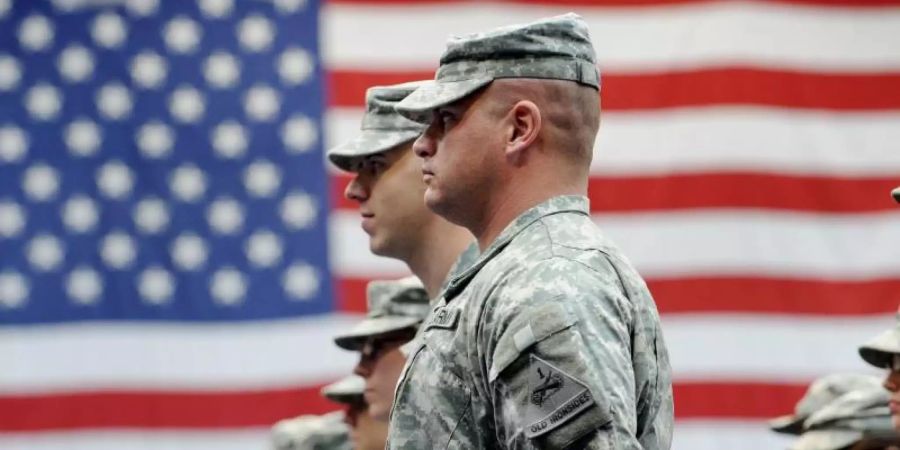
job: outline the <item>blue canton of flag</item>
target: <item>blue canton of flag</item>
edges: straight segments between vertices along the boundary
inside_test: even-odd
[[[97,320],[215,321],[275,318],[333,311],[326,233],[327,205],[326,175],[322,163],[322,75],[318,46],[318,3],[313,1],[17,1],[0,1],[0,325]]]

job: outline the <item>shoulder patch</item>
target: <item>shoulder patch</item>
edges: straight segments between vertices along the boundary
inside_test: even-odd
[[[526,421],[525,434],[527,438],[534,438],[554,430],[595,403],[590,391],[584,383],[540,358],[531,354],[528,369],[528,385],[529,389],[525,417]]]
[[[455,328],[460,313],[460,309],[449,309],[445,307],[438,307],[433,313],[426,324],[425,329],[436,328],[451,329]]]

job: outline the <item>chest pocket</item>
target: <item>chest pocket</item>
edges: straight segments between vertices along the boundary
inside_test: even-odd
[[[419,344],[410,354],[410,360],[398,386],[394,414],[398,416],[415,416],[406,422],[419,429],[398,430],[398,440],[414,436],[404,448],[465,449],[478,448],[472,415],[472,390],[465,378],[465,354],[457,327],[458,316],[451,322],[446,319],[436,326],[429,322],[418,338]],[[396,437],[392,435],[392,445]]]

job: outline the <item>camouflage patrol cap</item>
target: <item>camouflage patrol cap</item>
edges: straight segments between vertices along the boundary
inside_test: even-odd
[[[895,326],[890,329],[883,332],[858,348],[860,356],[868,363],[876,367],[890,369],[892,366],[893,359],[895,355],[900,355],[900,312],[898,312]]]
[[[354,163],[359,157],[380,153],[415,139],[424,131],[424,125],[407,119],[396,112],[395,105],[425,82],[410,82],[396,85],[370,87],[366,93],[366,109],[361,126],[361,133],[351,140],[327,151],[327,156],[333,164],[345,171],[352,171]]]
[[[866,439],[887,439],[900,437],[893,428],[888,403],[888,393],[880,387],[869,387],[849,392],[836,399],[809,417],[804,424],[807,431],[791,446],[791,450],[839,450]]]
[[[777,432],[798,435],[803,432],[803,424],[811,415],[820,410],[825,406],[848,392],[869,388],[879,388],[881,382],[876,376],[857,374],[831,374],[819,378],[812,382],[802,398],[796,404],[794,413],[778,417],[769,421],[770,429]]]
[[[341,410],[323,415],[306,415],[280,421],[272,427],[271,436],[272,443],[275,450],[351,450],[351,443],[349,437],[349,427],[344,421],[344,414]]]
[[[361,377],[357,375],[350,375],[336,382],[325,386],[321,391],[322,395],[335,402],[346,404],[354,404],[363,401],[363,397],[365,388],[365,380]]]
[[[896,187],[892,192],[892,195],[894,199],[897,203],[900,203],[900,187]]]
[[[600,75],[596,63],[595,52],[589,36],[587,25],[581,17],[572,12],[564,15],[546,18],[530,23],[503,27],[488,31],[450,39],[443,54],[434,80],[420,87],[397,105],[397,111],[410,119],[425,123],[431,121],[431,111],[464,98],[496,79],[507,78],[527,78],[569,80],[600,90]]]
[[[404,329],[417,327],[424,319],[430,311],[429,298],[420,280],[413,275],[399,280],[385,281],[373,281],[368,284],[367,289],[368,312],[365,319],[348,332],[335,338],[335,342],[338,346],[350,350],[359,350],[368,338]]]

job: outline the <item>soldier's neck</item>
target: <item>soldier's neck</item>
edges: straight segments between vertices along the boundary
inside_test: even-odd
[[[473,239],[472,235],[464,228],[463,228],[441,220],[431,226],[420,245],[416,245],[416,251],[405,261],[413,274],[421,280],[429,296],[433,301],[440,294],[440,290],[453,265],[461,253],[466,249]]]

